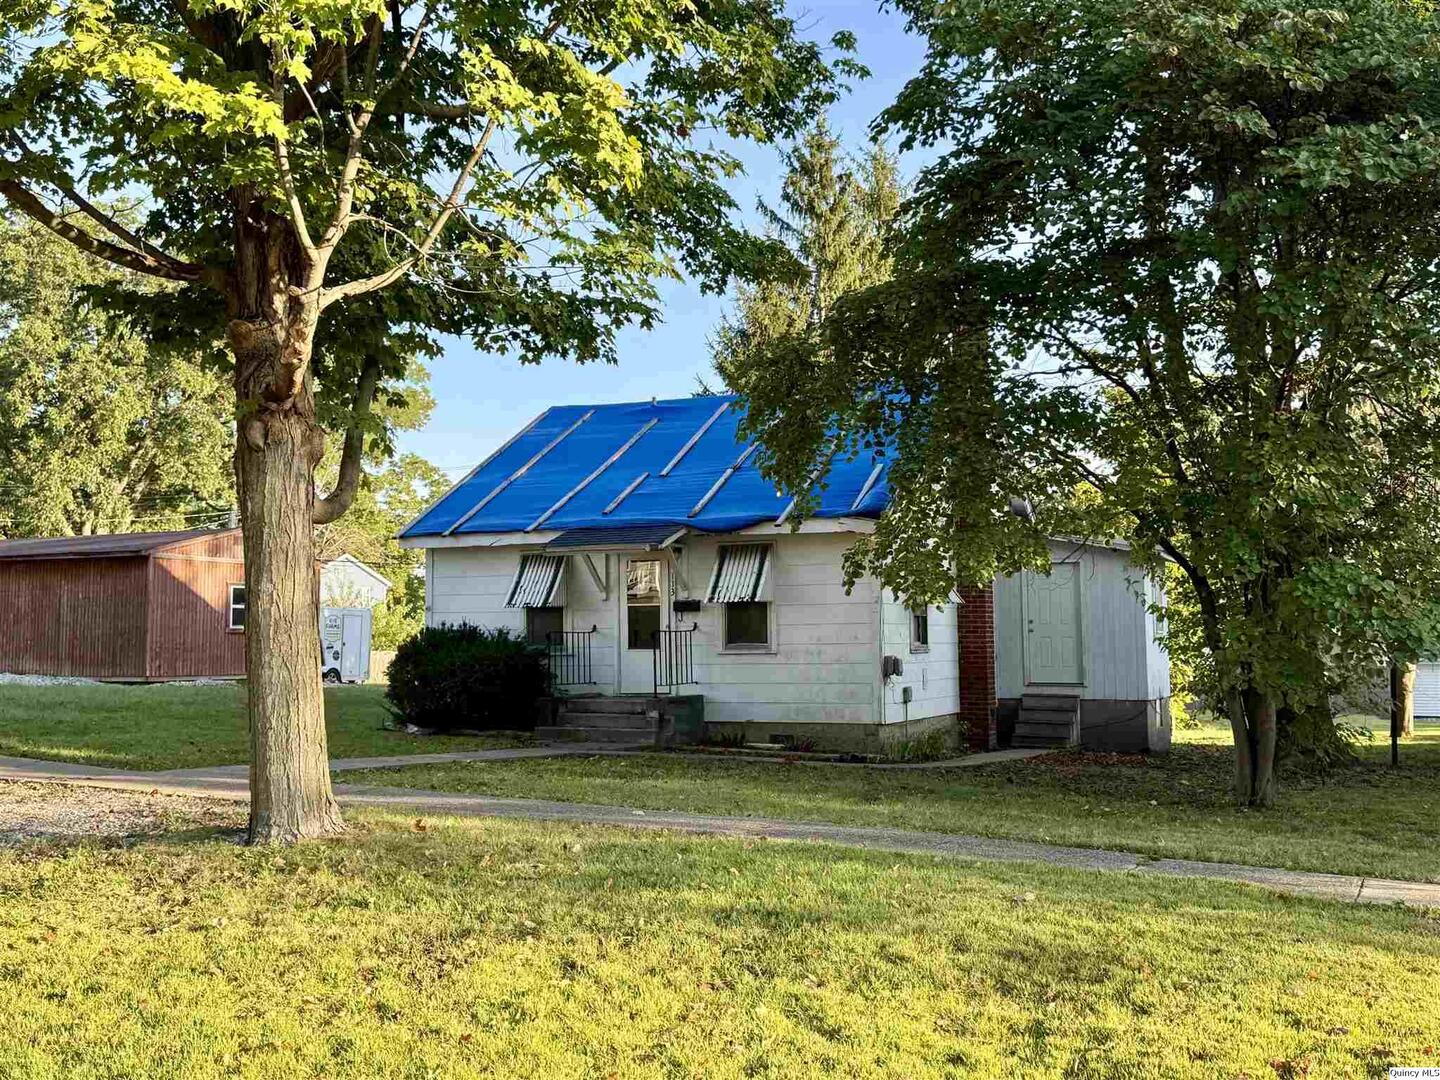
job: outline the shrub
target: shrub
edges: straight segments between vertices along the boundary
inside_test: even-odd
[[[399,646],[390,668],[387,695],[393,715],[407,723],[436,731],[534,729],[538,700],[547,693],[548,681],[545,652],[506,629],[491,630],[465,624],[424,628]]]

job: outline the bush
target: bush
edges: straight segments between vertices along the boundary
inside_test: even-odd
[[[405,723],[437,731],[476,730],[531,730],[535,725],[537,701],[547,693],[548,685],[545,650],[531,645],[507,629],[491,630],[463,624],[425,628],[401,644],[390,667],[387,697],[393,714]]]

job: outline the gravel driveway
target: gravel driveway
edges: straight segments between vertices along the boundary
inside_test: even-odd
[[[244,828],[248,809],[241,804],[182,796],[139,793],[48,783],[0,782],[0,848],[18,845],[32,839],[130,838],[196,828]]]

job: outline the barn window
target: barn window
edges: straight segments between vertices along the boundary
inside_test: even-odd
[[[229,589],[228,618],[228,628],[233,631],[241,631],[245,629],[246,621],[246,588],[243,584],[230,584]]]
[[[910,652],[924,652],[929,650],[929,609],[922,607],[911,611]]]

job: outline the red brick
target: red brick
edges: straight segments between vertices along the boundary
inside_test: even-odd
[[[961,602],[957,607],[957,626],[959,641],[959,717],[971,751],[993,750],[997,745],[993,589],[988,586],[982,589],[961,590]]]

